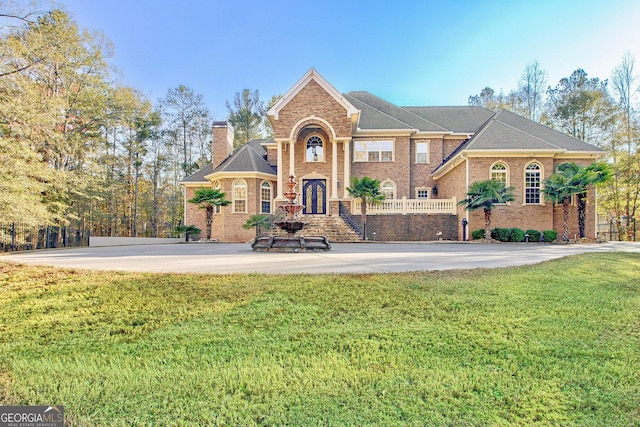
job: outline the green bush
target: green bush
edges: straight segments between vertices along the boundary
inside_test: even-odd
[[[542,233],[540,231],[531,229],[529,229],[524,232],[529,235],[529,242],[538,242],[540,241],[540,237]]]
[[[472,240],[477,240],[484,239],[485,235],[485,228],[481,229],[474,230],[471,232],[471,236]]]
[[[554,230],[544,230],[543,233],[545,242],[552,242],[557,239],[558,232]]]
[[[510,231],[510,236],[509,241],[514,242],[520,242],[524,241],[525,232],[522,229],[518,228],[512,228]]]
[[[190,236],[196,236],[200,234],[201,230],[193,225],[184,226],[186,225],[179,225],[181,226],[176,226],[173,231],[174,236],[179,236],[183,234],[185,234],[185,241],[189,241]]]
[[[503,242],[507,242],[510,241],[511,232],[511,228],[503,228],[497,227],[492,230],[491,235],[493,239]]]

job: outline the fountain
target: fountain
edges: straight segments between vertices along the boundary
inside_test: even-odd
[[[299,213],[304,207],[294,202],[298,194],[295,190],[297,183],[294,176],[291,175],[287,184],[289,190],[284,193],[284,197],[288,199],[288,203],[279,207],[286,215],[286,219],[273,223],[281,229],[287,232],[287,236],[258,236],[252,244],[253,251],[270,252],[297,252],[320,251],[328,251],[332,247],[325,236],[295,236],[295,234],[304,228],[307,224],[298,218]]]

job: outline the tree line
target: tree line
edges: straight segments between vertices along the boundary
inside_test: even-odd
[[[611,79],[603,80],[588,75],[583,69],[577,69],[568,76],[563,78],[554,86],[547,85],[547,73],[536,60],[526,66],[519,80],[517,88],[505,93],[498,93],[488,86],[477,95],[469,96],[469,105],[483,106],[492,110],[507,109],[599,147],[605,151],[604,161],[610,164],[613,170],[612,178],[599,187],[598,210],[600,218],[614,222],[619,239],[633,239],[640,200],[640,118],[638,114],[640,107],[640,80],[634,69],[636,60],[628,51],[612,70]]]
[[[21,8],[14,3],[0,1],[0,223],[18,222],[31,225],[66,224],[88,228],[94,235],[117,236],[164,236],[182,222],[184,203],[179,181],[211,162],[211,113],[206,106],[203,97],[184,85],[168,90],[166,96],[156,102],[149,100],[138,90],[118,82],[117,73],[109,62],[114,46],[100,33],[83,29],[63,10],[38,11],[37,4]],[[264,118],[268,105],[259,100],[259,92],[244,89],[227,105],[230,121],[236,129],[236,146],[252,138],[269,136],[270,130]]]

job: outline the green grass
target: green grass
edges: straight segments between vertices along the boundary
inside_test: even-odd
[[[189,425],[390,425],[478,426],[495,425],[640,426],[640,255],[617,253],[583,255],[526,267],[489,270],[363,275],[238,275],[218,276],[93,272],[0,264],[0,404],[37,405],[62,404],[70,426]]]

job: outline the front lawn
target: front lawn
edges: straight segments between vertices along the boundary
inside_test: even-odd
[[[94,272],[0,263],[0,405],[64,405],[69,426],[206,425],[497,425],[640,426],[640,255],[614,253],[582,255],[532,266],[494,270],[358,275],[191,275]]]

